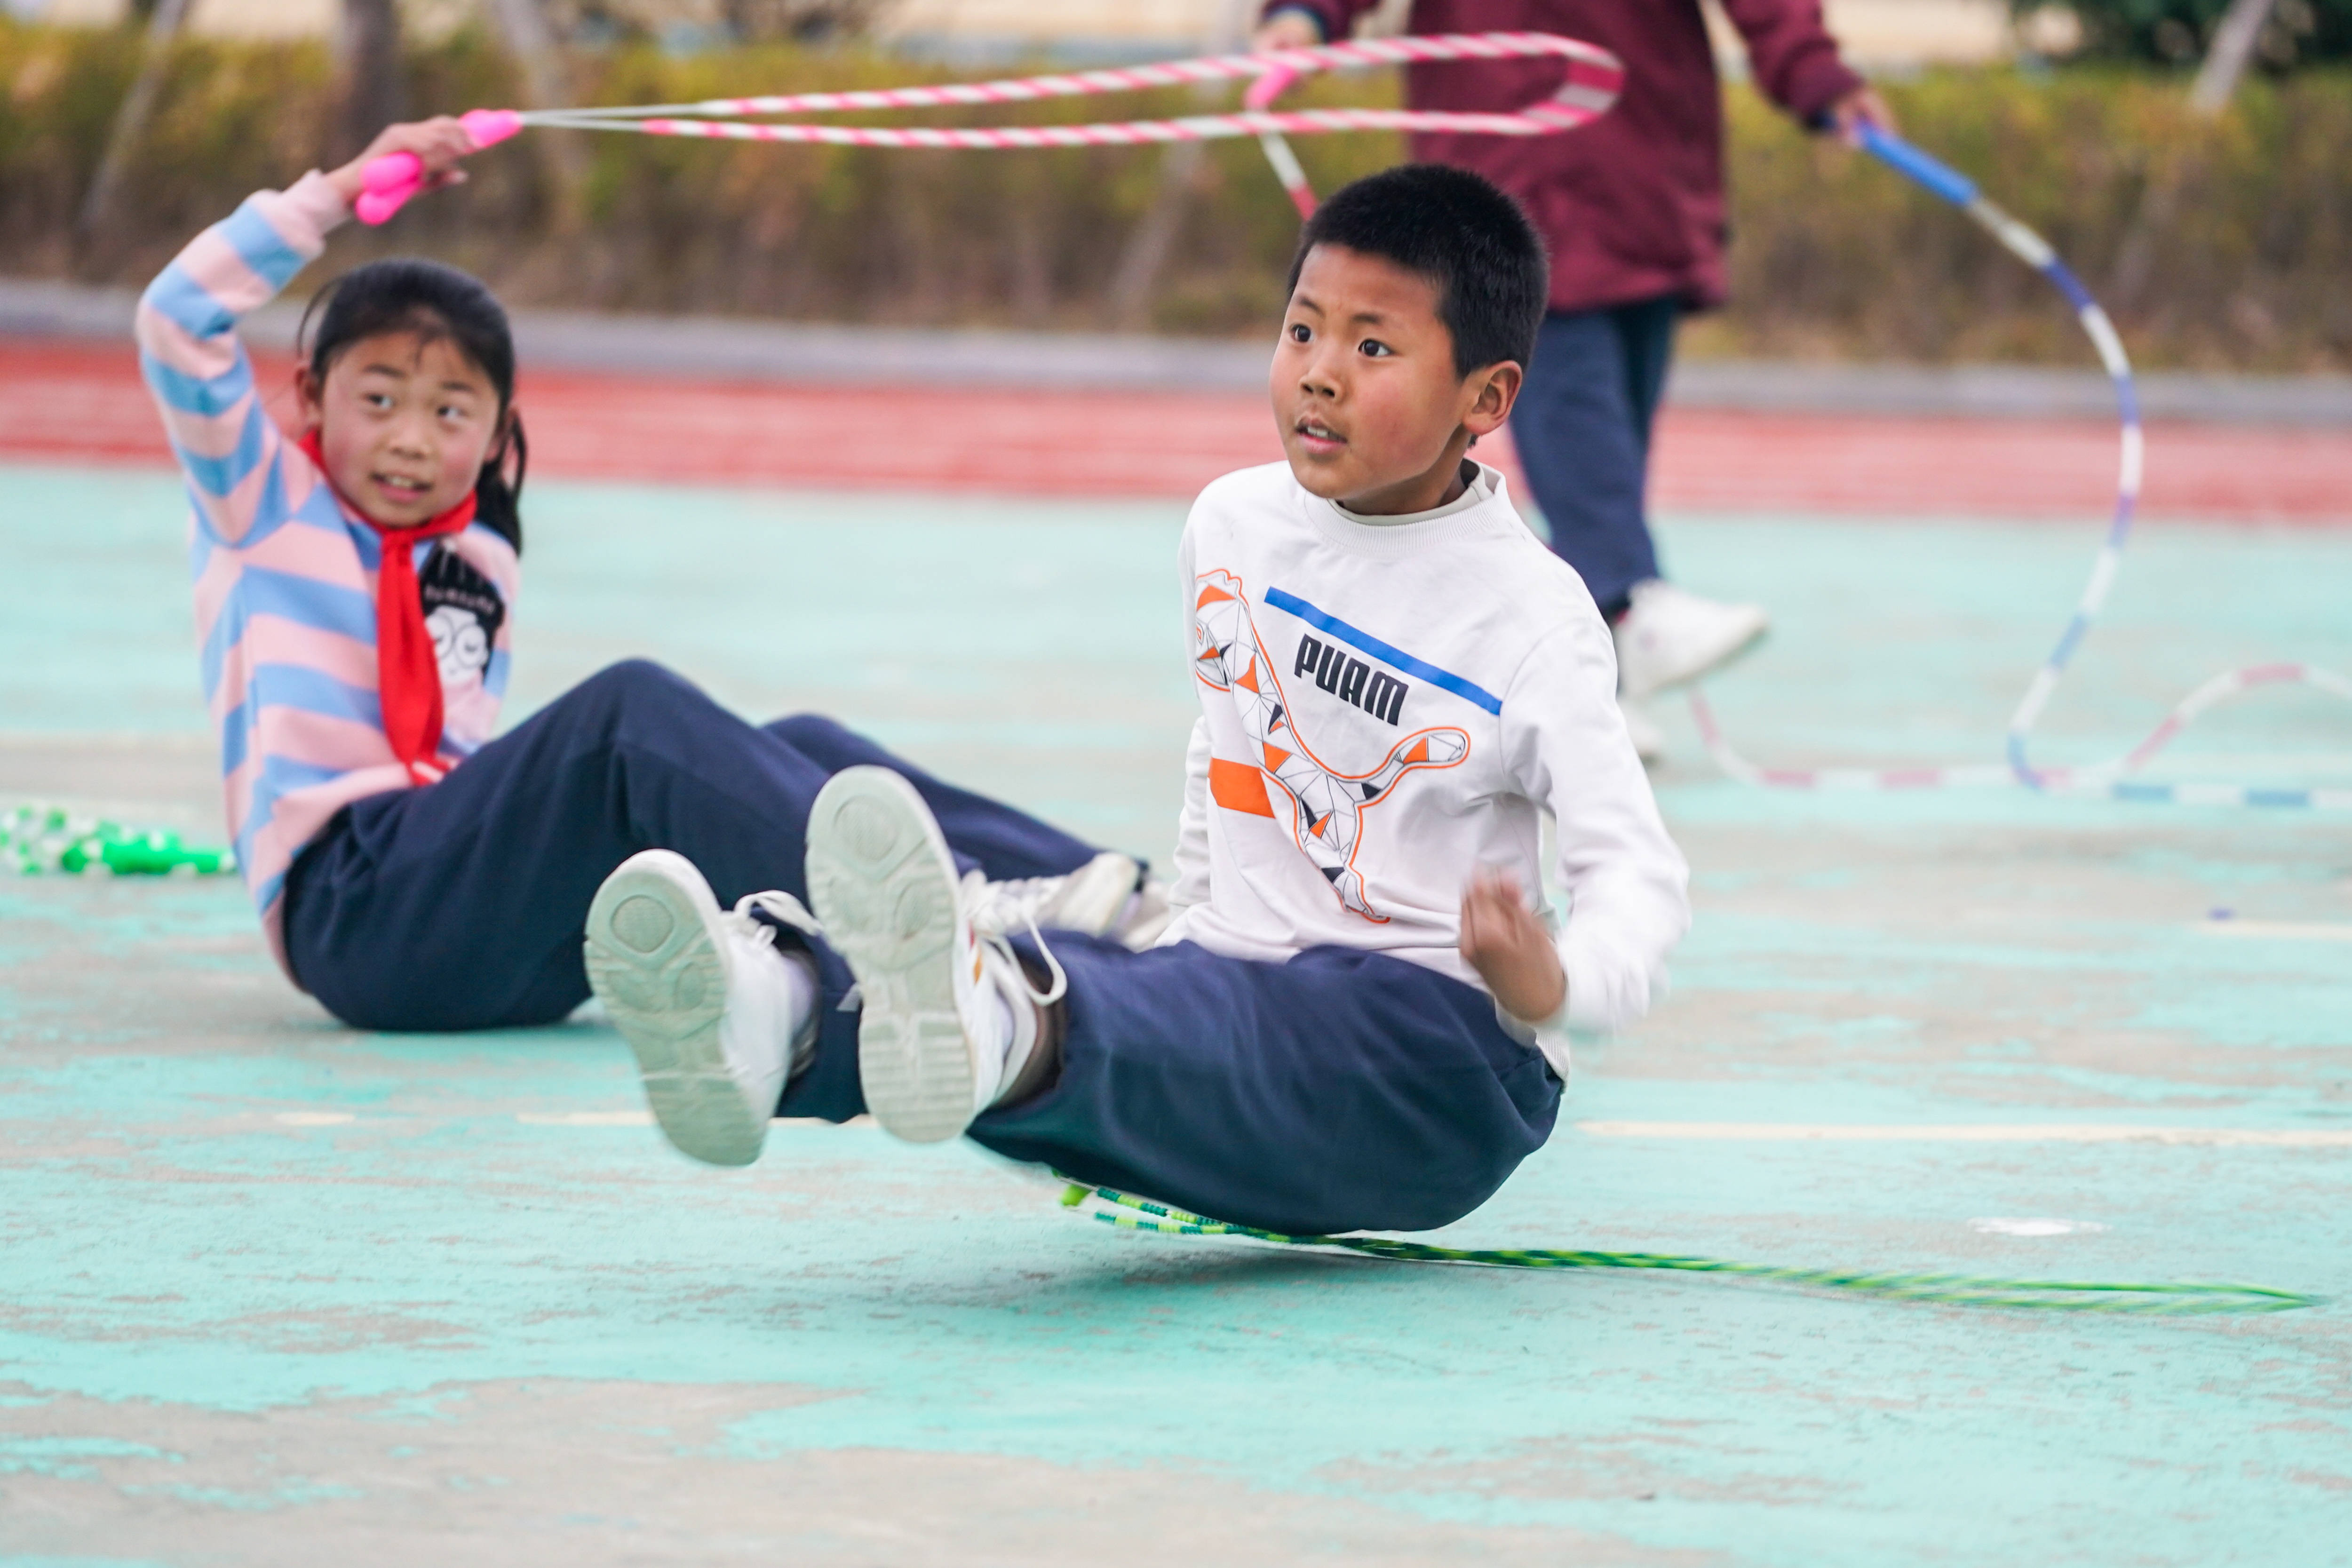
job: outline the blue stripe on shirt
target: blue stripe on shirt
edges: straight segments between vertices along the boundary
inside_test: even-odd
[[[241,703],[224,716],[220,725],[220,742],[222,756],[222,774],[225,779],[242,766],[247,756],[251,734],[247,718],[252,710],[248,704]]]
[[[376,691],[350,684],[308,665],[265,662],[255,667],[247,689],[247,702],[256,708],[284,708],[360,723],[379,730],[383,727],[381,699]]]
[[[257,198],[248,197],[217,229],[232,246],[245,263],[269,285],[273,293],[284,287],[306,264],[306,258],[285,240],[265,216]]]
[[[186,477],[212,496],[226,496],[250,475],[261,460],[268,416],[257,399],[249,403],[235,450],[224,458],[197,454],[176,443],[178,457]]]
[[[1413,657],[1282,590],[1270,588],[1265,592],[1265,602],[1394,667],[1462,698],[1497,716],[1501,713],[1502,700],[1475,683]]]
[[[152,353],[142,354],[142,370],[148,385],[166,405],[179,412],[205,416],[219,415],[252,390],[253,383],[250,363],[240,351],[230,367],[215,376],[200,376],[177,369]]]
[[[326,767],[274,756],[265,759],[255,787],[247,818],[234,835],[233,843],[241,865],[251,865],[252,844],[257,833],[272,820],[280,798],[298,790],[332,783],[355,770]]]
[[[143,302],[198,340],[216,338],[234,331],[236,317],[176,259],[153,279],[144,292]]]
[[[257,716],[269,709],[290,710],[382,729],[381,700],[378,693],[352,686],[307,666],[266,663],[254,668],[241,701],[225,716],[221,723],[222,776],[235,773],[249,758]],[[285,759],[272,756],[265,759],[265,772]]]
[[[209,700],[216,690],[226,652],[244,633],[247,621],[256,615],[271,615],[313,628],[348,637],[373,646],[377,632],[374,601],[365,593],[249,564],[236,582],[208,635],[200,656],[203,688]]]

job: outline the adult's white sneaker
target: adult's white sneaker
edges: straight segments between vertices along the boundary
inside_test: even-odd
[[[633,856],[605,879],[592,903],[585,931],[585,963],[593,989],[636,1058],[649,1107],[669,1142],[696,1160],[737,1167],[756,1161],[778,1101],[798,1059],[813,1048],[817,1003],[816,971],[806,955],[776,952],[774,928],[751,916],[757,907],[806,931],[815,923],[790,894],[755,893],[724,911],[695,865],[672,850],[654,849]]]
[[[1633,748],[1641,761],[1646,764],[1658,763],[1664,759],[1666,749],[1665,733],[1646,703],[1620,695],[1619,707]]]
[[[1637,702],[1659,691],[1692,681],[1730,661],[1755,643],[1769,627],[1769,617],[1759,606],[1720,603],[1692,595],[1661,579],[1651,579],[1633,587],[1629,609],[1614,627],[1621,694]]]
[[[857,1058],[866,1104],[882,1128],[908,1142],[931,1142],[954,1138],[1016,1078],[1038,1041],[1040,1005],[1059,999],[1064,988],[1058,965],[1045,953],[1056,981],[1047,993],[1034,991],[1003,938],[999,910],[990,910],[992,929],[983,934],[974,919],[991,884],[961,880],[936,820],[910,783],[889,769],[862,764],[834,774],[813,803],[807,832],[806,873],[811,900],[828,942],[851,967],[862,999]]]

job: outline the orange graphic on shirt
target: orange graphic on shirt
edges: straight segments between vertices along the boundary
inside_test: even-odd
[[[1223,809],[1277,818],[1265,781],[1270,778],[1287,797],[1294,840],[1346,907],[1375,923],[1389,920],[1373,906],[1355,861],[1362,842],[1365,814],[1412,770],[1456,766],[1469,755],[1470,737],[1458,728],[1432,728],[1405,735],[1370,773],[1350,775],[1324,765],[1297,730],[1278,678],[1254,626],[1240,579],[1220,568],[1198,575],[1193,618],[1194,669],[1204,685],[1229,693],[1259,758],[1258,764],[1212,759],[1209,782],[1212,799]]]

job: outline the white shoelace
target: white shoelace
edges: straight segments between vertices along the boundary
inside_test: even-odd
[[[1066,973],[1044,939],[1035,916],[1046,888],[1062,880],[1049,878],[992,883],[977,869],[966,874],[958,889],[960,914],[972,925],[977,941],[992,949],[1009,964],[1029,999],[1042,1007],[1061,1000],[1067,991]],[[748,894],[736,902],[730,917],[753,942],[772,946],[777,935],[776,926],[754,918],[755,910],[810,937],[823,938],[823,926],[799,900],[780,889]],[[1012,918],[1024,922],[1054,981],[1048,990],[1040,993],[1034,985],[1004,931]]]
[[[1066,974],[1043,937],[1037,917],[1044,885],[1060,883],[1062,879],[1034,879],[991,883],[978,868],[966,874],[958,889],[964,918],[971,922],[977,940],[994,950],[1011,967],[1030,1000],[1042,1007],[1058,1001],[1067,993]],[[1008,915],[1024,922],[1054,981],[1048,990],[1041,993],[1033,985],[1007,936]]]
[[[811,937],[822,937],[822,925],[800,900],[786,892],[772,889],[746,895],[736,902],[729,917],[751,941],[772,947],[777,938],[777,926],[754,918],[754,910],[769,914],[782,924]]]
[[[1033,923],[1067,886],[1067,877],[1046,877],[990,880],[976,869],[964,876],[959,893],[966,914],[972,921],[976,931],[987,933],[1001,933],[1026,921]]]

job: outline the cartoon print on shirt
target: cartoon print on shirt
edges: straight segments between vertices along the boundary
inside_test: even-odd
[[[1455,766],[1470,753],[1470,737],[1458,728],[1436,727],[1409,733],[1396,742],[1381,764],[1366,774],[1349,775],[1324,765],[1297,730],[1277,675],[1251,619],[1240,578],[1220,568],[1197,575],[1193,626],[1195,675],[1209,687],[1230,693],[1259,759],[1257,766],[1212,759],[1211,795],[1224,808],[1271,817],[1276,816],[1263,782],[1270,776],[1290,799],[1293,838],[1347,908],[1379,924],[1390,919],[1374,907],[1354,862],[1362,837],[1365,812],[1385,797],[1405,773],[1421,768]]]
[[[441,680],[446,690],[480,680],[488,668],[499,629],[505,617],[505,605],[495,586],[455,552],[436,544],[419,574],[419,587],[426,628],[433,638]]]

